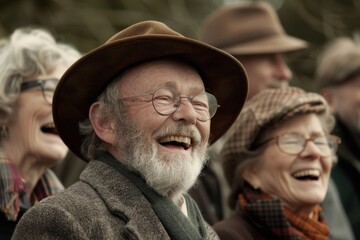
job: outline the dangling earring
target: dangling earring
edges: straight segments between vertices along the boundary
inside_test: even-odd
[[[0,138],[2,139],[7,137],[8,135],[8,128],[5,126],[1,126],[0,129]]]

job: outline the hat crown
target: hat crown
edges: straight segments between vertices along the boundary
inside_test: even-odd
[[[276,12],[271,5],[265,2],[259,2],[257,3],[250,3],[234,4],[221,8],[213,13],[206,19],[199,32],[199,36],[200,40],[235,55],[239,55],[284,52],[296,50],[304,48],[306,45],[305,41],[288,36],[281,24]]]
[[[124,29],[113,36],[106,42],[106,44],[120,40],[123,40],[127,38],[139,37],[143,36],[156,35],[165,35],[177,37],[185,37],[171,29],[166,25],[160,22],[154,21],[144,21],[139,23],[138,23]]]
[[[283,34],[284,31],[273,9],[269,5],[262,3],[256,4],[241,4],[235,7],[225,7],[217,12],[208,19],[204,26],[201,39],[206,42],[217,47],[224,48],[240,42],[245,42],[271,35],[279,34]]]

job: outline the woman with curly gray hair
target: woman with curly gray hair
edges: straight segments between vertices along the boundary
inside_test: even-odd
[[[70,46],[56,42],[52,35],[41,29],[20,28],[16,30],[9,38],[0,40],[0,239],[10,239],[17,223],[26,210],[42,199],[63,189],[62,185],[54,174],[49,168],[62,160],[65,156],[68,150],[58,135],[53,123],[52,114],[52,99],[54,90],[60,78],[66,69],[76,60],[80,57],[80,53]]]
[[[229,198],[229,205],[237,211],[233,216],[214,225],[214,228],[221,238],[229,240],[252,239],[313,239],[322,240],[329,239],[329,230],[322,217],[320,204],[324,199],[327,191],[332,164],[336,160],[335,153],[340,142],[339,138],[329,134],[333,127],[334,121],[324,98],[315,93],[309,93],[295,87],[265,90],[247,102],[221,152],[225,176],[231,187],[231,194]]]

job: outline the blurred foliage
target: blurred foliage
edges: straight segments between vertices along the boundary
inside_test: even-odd
[[[297,85],[309,90],[314,90],[314,78],[318,55],[322,52],[324,46],[330,41],[341,36],[347,36],[355,39],[359,37],[360,25],[360,0],[355,0],[290,0],[284,1],[284,5],[278,11],[282,23],[288,34],[304,39],[309,42],[309,49],[299,52],[289,56],[289,63],[295,74],[293,85]]]
[[[29,26],[46,28],[59,40],[73,45],[81,51],[85,53],[105,42],[108,38],[120,30],[134,23],[144,20],[158,20],[163,22],[180,33],[196,39],[199,26],[206,16],[218,7],[224,4],[243,2],[250,2],[245,0],[75,0],[0,0],[0,37],[6,37],[16,28]],[[338,36],[348,36],[353,37],[359,35],[360,23],[360,0],[268,0],[277,9],[281,20],[288,34],[301,38],[309,42],[310,47],[306,50],[288,55],[289,63],[294,72],[294,79],[291,83],[309,90],[313,90],[313,78],[315,70],[317,57],[326,43]]]
[[[172,28],[185,35],[191,37],[196,37],[196,32],[203,18],[216,8],[222,4],[223,0],[75,0],[10,0],[0,2],[0,37],[7,36],[16,28],[25,26],[42,27],[48,29],[60,40],[74,45],[84,53],[103,43],[111,36],[120,30],[134,23],[144,20],[158,20],[163,22]]]

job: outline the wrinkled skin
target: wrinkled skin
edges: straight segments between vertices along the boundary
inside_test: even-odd
[[[53,131],[44,131],[42,127],[53,125],[52,110],[51,105],[45,101],[40,87],[34,87],[21,92],[14,105],[12,115],[7,125],[9,134],[8,138],[4,142],[4,147],[5,151],[16,164],[29,189],[33,188],[38,180],[48,168],[61,161],[65,156],[68,150],[66,146],[58,135],[53,133]],[[27,79],[23,82],[31,81],[35,79],[60,78],[65,69],[64,67],[59,67],[56,71],[47,75],[41,75],[31,79]]]
[[[244,174],[244,178],[254,187],[279,198],[284,204],[297,213],[307,216],[311,215],[315,207],[324,200],[328,185],[332,164],[332,157],[323,157],[319,148],[311,141],[309,141],[302,152],[297,155],[292,155],[282,152],[277,145],[276,141],[271,141],[264,146],[265,150],[261,156],[260,164],[247,169]],[[267,135],[270,137],[280,134],[291,132],[295,132],[303,135],[307,138],[314,136],[322,136],[325,134],[319,119],[314,113],[295,116],[285,121],[275,128],[269,131]],[[299,179],[294,176],[307,171],[311,171],[318,174],[317,178],[312,180],[308,179]]]

